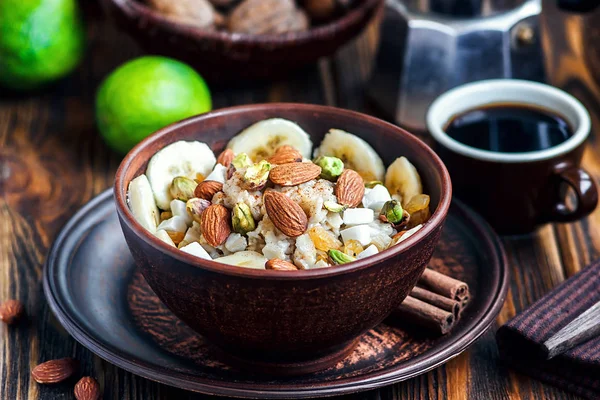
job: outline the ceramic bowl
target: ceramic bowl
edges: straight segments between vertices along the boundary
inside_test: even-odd
[[[204,76],[212,81],[226,81],[256,78],[268,78],[281,77],[322,57],[330,55],[341,46],[358,35],[383,7],[384,0],[358,0],[356,5],[345,14],[329,23],[314,27],[304,32],[289,33],[280,35],[253,35],[201,29],[169,20],[139,0],[101,0],[105,10],[119,28],[130,34],[144,49],[152,53],[173,57],[189,63],[201,72]]]
[[[325,106],[297,104],[264,104],[229,108],[190,118],[162,129],[140,143],[124,158],[118,170],[114,189],[118,214],[127,243],[137,264],[150,286],[174,314],[221,349],[223,358],[242,367],[274,374],[295,374],[316,371],[337,362],[350,352],[361,334],[377,325],[400,304],[414,286],[430,259],[439,237],[451,200],[451,183],[445,166],[435,153],[419,139],[400,128],[367,115]],[[156,238],[136,222],[127,205],[127,188],[130,181],[144,172],[149,159],[164,146],[179,140],[203,140],[218,154],[232,137],[251,124],[273,116],[294,120],[309,133],[314,144],[318,145],[329,128],[339,128],[353,133],[368,141],[378,152],[387,166],[399,156],[405,156],[414,163],[422,178],[425,192],[431,195],[432,218],[417,233],[400,244],[371,257],[348,264],[319,269],[285,272],[241,268],[200,259],[173,248]]]

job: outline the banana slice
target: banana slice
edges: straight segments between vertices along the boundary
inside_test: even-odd
[[[422,194],[423,190],[421,180],[417,170],[405,157],[399,157],[388,168],[385,177],[385,185],[392,196],[399,195],[403,208],[414,195]]]
[[[291,121],[279,118],[273,118],[260,121],[247,128],[230,140],[227,147],[233,150],[235,154],[245,153],[249,155],[253,162],[258,162],[269,157],[274,154],[276,149],[283,145],[290,145],[299,151],[304,158],[309,158],[312,150],[312,142],[309,135],[299,126],[295,123]]]
[[[261,254],[257,252],[253,251],[241,251],[227,256],[214,259],[214,261],[226,264],[243,267],[257,269],[265,269],[265,264],[268,259]]]
[[[370,181],[383,180],[385,170],[383,162],[377,153],[367,142],[353,134],[337,129],[331,129],[325,136],[319,148],[314,151],[314,157],[323,156],[333,156],[339,158],[343,161],[346,168],[352,169],[359,173],[365,181]]]
[[[198,173],[207,176],[212,170],[216,162],[216,159],[212,151],[206,143],[194,141],[193,142],[179,141],[165,147],[155,154],[149,161],[146,173],[152,189],[157,206],[164,210],[170,210],[170,203],[173,199],[169,191],[169,187],[173,179],[178,176],[185,176],[191,179],[195,179]]]
[[[146,229],[152,233],[155,233],[159,222],[160,222],[160,214],[155,202],[154,196],[149,181],[145,175],[140,175],[129,183],[128,194],[129,206],[136,220]]]

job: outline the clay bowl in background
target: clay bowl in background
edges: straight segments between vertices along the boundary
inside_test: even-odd
[[[359,34],[384,5],[384,0],[359,0],[347,13],[327,24],[316,26],[304,32],[295,32],[279,35],[253,35],[206,30],[171,21],[139,0],[100,0],[106,12],[119,28],[128,33],[148,52],[173,57],[191,64],[207,79],[218,82],[256,78],[272,78],[281,77],[322,57],[330,55],[341,46]]]
[[[150,286],[173,313],[220,348],[228,361],[253,370],[276,374],[295,374],[316,371],[335,363],[348,354],[361,334],[377,325],[407,296],[428,263],[438,240],[451,200],[451,185],[448,173],[442,162],[430,148],[414,136],[400,128],[367,115],[330,107],[300,104],[262,104],[229,108],[190,118],[162,129],[137,145],[123,160],[118,170],[114,189],[119,219],[128,245],[137,264]],[[431,196],[432,217],[420,231],[400,244],[369,258],[348,264],[321,269],[288,272],[248,269],[200,259],[173,248],[153,236],[136,222],[126,203],[127,188],[130,181],[144,172],[149,159],[164,146],[179,140],[203,140],[218,154],[232,137],[251,124],[273,116],[294,120],[309,133],[316,147],[330,128],[339,128],[353,133],[367,140],[379,153],[387,166],[399,156],[405,156],[414,163],[421,175],[425,192]]]

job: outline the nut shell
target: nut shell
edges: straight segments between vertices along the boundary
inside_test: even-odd
[[[267,214],[275,226],[288,237],[296,237],[302,235],[307,229],[308,223],[308,219],[304,211],[298,204],[282,193],[269,190],[263,196],[264,203]]]
[[[36,366],[31,372],[33,378],[37,383],[44,384],[52,384],[61,382],[67,379],[73,375],[79,367],[79,362],[72,358],[61,358],[63,359],[58,359],[47,361]]]
[[[338,203],[348,207],[357,207],[362,201],[365,191],[364,183],[362,178],[356,171],[349,169],[345,169],[338,179],[335,188],[335,194],[338,200]]]
[[[276,34],[280,33],[304,30],[308,28],[308,19],[302,11],[297,9],[294,0],[245,0],[236,7],[230,15],[229,20],[228,27],[231,32],[245,33],[250,34]]]
[[[213,5],[208,0],[148,0],[149,4],[155,9],[161,13],[166,17],[176,22],[206,29],[214,28],[215,22],[215,11]]]
[[[230,213],[228,209],[222,205],[217,204],[213,204],[206,209],[202,214],[201,219],[201,227],[203,236],[211,246],[216,247],[222,244],[228,237],[231,233],[231,228]]]

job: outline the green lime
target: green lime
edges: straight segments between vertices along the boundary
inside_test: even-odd
[[[65,76],[77,66],[82,58],[84,51],[85,33],[80,19],[76,0],[0,0],[0,84],[15,90],[25,90],[32,89]]]
[[[172,123],[191,116],[210,111],[212,106],[210,92],[203,78],[191,67],[181,62],[166,57],[146,56],[125,63],[109,75],[101,85],[96,98],[96,116],[99,129],[107,144],[116,151],[125,153],[141,140],[161,128]]]

